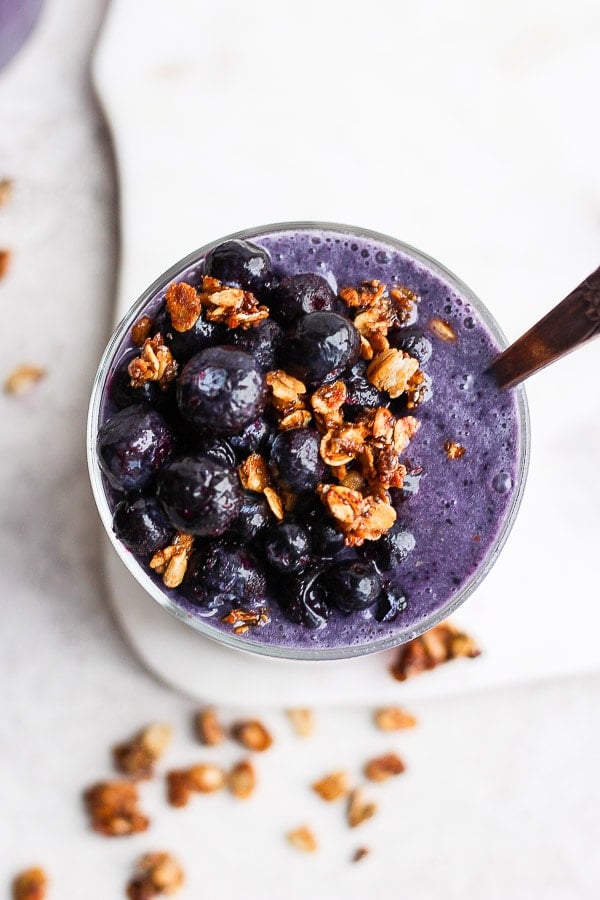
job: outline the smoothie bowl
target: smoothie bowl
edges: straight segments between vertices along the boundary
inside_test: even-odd
[[[119,556],[151,597],[197,631],[228,645],[276,657],[313,660],[351,657],[399,645],[434,626],[463,603],[489,571],[507,537],[519,507],[528,464],[529,426],[524,390],[499,391],[487,369],[506,342],[494,319],[468,288],[433,259],[389,237],[344,225],[291,223],[258,228],[224,238],[198,250],[167,271],[142,296],[118,326],[105,351],[94,384],[88,420],[88,459],[93,491],[104,526]]]

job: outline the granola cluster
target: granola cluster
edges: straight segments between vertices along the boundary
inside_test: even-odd
[[[157,333],[151,338],[146,338],[143,343],[140,355],[131,360],[128,367],[132,387],[140,387],[149,381],[157,382],[160,388],[165,390],[170,382],[176,378],[178,371],[178,364],[171,352],[164,342],[161,334]]]
[[[127,886],[127,897],[131,900],[148,900],[163,895],[173,895],[178,892],[185,880],[183,869],[178,862],[169,852],[152,852],[144,855],[137,861],[134,874]]]
[[[269,469],[263,457],[257,453],[251,453],[239,467],[239,475],[241,483],[244,489],[263,494],[272,513],[278,521],[282,521],[285,513],[284,499],[283,492],[274,487]]]
[[[46,900],[47,896],[48,880],[46,873],[41,867],[33,867],[20,873],[14,878],[12,888],[12,893],[14,900]]]
[[[156,552],[152,557],[149,564],[150,568],[162,576],[163,583],[169,588],[176,588],[182,583],[193,547],[194,536],[177,531],[172,544]]]
[[[241,328],[247,329],[256,325],[268,317],[269,311],[267,307],[259,304],[257,299],[251,292],[225,285],[217,279],[206,275],[202,277],[200,290],[185,282],[174,283],[169,286],[165,297],[167,309],[171,317],[172,324],[176,331],[185,332],[193,328],[200,316],[204,314],[209,322],[222,323],[231,329]]]
[[[116,769],[134,780],[144,780],[154,777],[156,764],[161,758],[172,739],[172,731],[169,725],[157,723],[145,727],[131,739],[117,745],[113,749],[113,758]]]
[[[402,681],[426,671],[433,669],[442,664],[460,657],[474,658],[480,655],[481,651],[472,637],[461,631],[449,621],[444,621],[418,637],[399,647],[395,661],[391,669],[391,673],[395,679]]]
[[[143,832],[149,828],[150,819],[139,810],[139,799],[137,787],[134,783],[127,781],[99,782],[85,792],[84,799],[90,820],[92,829],[105,836],[116,837]]]

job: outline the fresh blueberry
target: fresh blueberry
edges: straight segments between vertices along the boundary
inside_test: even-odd
[[[273,301],[272,314],[276,316],[284,325],[289,326],[305,315],[313,312],[334,310],[336,306],[336,296],[326,279],[319,275],[308,273],[288,276],[281,281],[275,293]]]
[[[118,490],[127,491],[140,491],[147,486],[173,451],[174,445],[174,437],[165,420],[160,413],[146,405],[142,404],[128,407],[118,412],[100,427],[96,445],[99,464],[109,483]]]
[[[354,414],[362,411],[362,407],[379,407],[388,405],[388,397],[368,381],[366,372],[368,363],[360,359],[349,371],[344,378],[347,390],[345,410],[349,418]]]
[[[265,554],[267,561],[273,568],[282,573],[289,574],[297,573],[305,569],[311,558],[311,546],[309,537],[306,531],[302,526],[292,522],[285,522],[271,527],[265,537]]]
[[[360,348],[360,335],[349,320],[335,313],[325,311],[311,313],[300,319],[284,345],[285,359],[285,369],[310,385],[320,385],[336,378],[349,366],[353,365],[358,360]]]
[[[226,467],[235,467],[237,463],[236,455],[230,442],[224,438],[219,438],[201,437],[194,442],[194,455],[201,455],[209,458]]]
[[[203,349],[222,343],[226,337],[226,332],[222,324],[207,321],[203,314],[188,331],[180,332],[173,328],[168,311],[164,308],[156,318],[156,326],[176,360],[182,365]]]
[[[280,602],[283,613],[293,622],[312,629],[320,628],[324,626],[330,614],[330,609],[327,603],[325,591],[321,582],[322,570],[314,569],[291,578],[280,595],[283,599]]]
[[[223,242],[209,252],[205,260],[205,274],[218,279],[226,285],[238,287],[250,291],[259,296],[269,286],[273,279],[273,275],[270,257],[266,250],[252,243],[238,239],[234,239]]]
[[[282,339],[282,331],[279,325],[272,318],[267,318],[255,326],[245,330],[240,328],[234,330],[231,338],[234,346],[248,353],[252,356],[263,373],[275,369],[275,358]]]
[[[432,343],[420,330],[412,329],[396,330],[390,333],[389,337],[391,346],[402,350],[418,361],[421,367],[427,363],[431,356],[432,352]]]
[[[319,483],[325,478],[326,468],[320,456],[320,436],[314,428],[300,428],[286,431],[279,433],[273,442],[270,455],[270,466],[277,481],[283,488],[294,493],[300,493],[306,491],[314,491]]]
[[[384,588],[377,603],[374,614],[374,618],[380,622],[390,622],[395,620],[398,614],[404,611],[408,606],[408,601],[403,591],[398,587],[390,585]]]
[[[260,417],[247,425],[239,434],[233,435],[229,438],[229,443],[233,448],[237,457],[240,461],[244,459],[250,454],[256,452],[260,452],[266,447],[267,441],[271,433],[271,428],[269,424],[263,417]]]
[[[226,541],[217,541],[211,543],[192,554],[180,591],[193,604],[206,610],[214,610],[225,604],[232,606],[254,607],[264,599],[266,588],[265,576],[257,560],[247,549]]]
[[[345,548],[345,544],[344,535],[335,528],[331,519],[323,514],[315,517],[308,525],[313,547],[315,553],[325,559],[330,559]]]
[[[273,517],[267,502],[264,496],[250,491],[245,491],[240,511],[237,518],[231,527],[232,531],[239,535],[244,544],[249,543],[257,538],[273,521]]]
[[[211,430],[215,435],[231,435],[241,431],[249,423],[256,419],[264,408],[265,394],[264,379],[257,365],[249,354],[228,346],[219,346],[205,349],[191,359],[184,368],[179,378],[177,388],[177,400],[180,412],[186,419],[198,428]]]
[[[181,531],[200,536],[215,537],[224,533],[236,518],[242,505],[243,493],[235,470],[224,466],[205,456],[184,456],[173,460],[163,467],[158,481],[157,496],[173,525]]]
[[[118,539],[132,552],[143,555],[151,554],[170,544],[174,529],[164,511],[156,499],[140,497],[132,500],[126,499],[119,503],[115,509],[113,516],[113,530]]]
[[[328,599],[338,607],[343,613],[349,613],[366,609],[376,601],[381,591],[381,580],[372,562],[360,560],[339,562],[327,572],[326,583],[328,594]]]
[[[139,387],[131,387],[131,378],[127,368],[132,356],[115,371],[110,384],[110,396],[119,410],[135,404],[144,403],[155,405],[159,402],[161,391],[157,382],[147,381]]]
[[[415,546],[415,538],[411,531],[397,520],[392,527],[376,541],[371,543],[368,548],[369,555],[376,559],[381,566],[388,568],[396,566],[403,562]]]

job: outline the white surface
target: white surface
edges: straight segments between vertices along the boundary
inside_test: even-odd
[[[14,66],[0,74],[0,171],[17,179],[14,203],[0,212],[0,244],[15,248],[13,271],[0,288],[5,333],[0,378],[24,358],[49,365],[49,377],[30,398],[15,401],[0,394],[0,675],[2,706],[0,721],[0,898],[8,900],[8,880],[19,867],[42,861],[52,874],[54,900],[120,900],[133,860],[140,852],[164,847],[177,851],[190,876],[180,900],[269,900],[282,897],[386,900],[396,895],[417,900],[597,900],[600,893],[600,780],[598,776],[600,678],[578,678],[448,699],[415,701],[420,728],[390,741],[371,730],[365,710],[321,713],[317,738],[304,744],[288,738],[287,724],[278,712],[267,715],[278,741],[268,755],[258,760],[262,788],[245,808],[225,797],[200,798],[186,811],[169,810],[163,802],[161,781],[143,788],[144,804],[156,816],[152,830],[139,838],[112,842],[88,833],[80,806],[80,788],[111,773],[107,748],[144,722],[165,718],[177,727],[179,738],[164,765],[169,767],[220,755],[194,747],[186,724],[195,705],[160,685],[135,664],[106,611],[101,573],[99,524],[86,479],[83,432],[89,387],[109,327],[115,260],[114,200],[108,146],[87,83],[87,57],[102,3],[71,0],[49,0],[41,27]],[[559,66],[563,82],[552,115],[533,115],[519,142],[526,145],[539,128],[564,145],[570,139],[560,123],[570,122],[572,139],[600,149],[591,116],[571,119],[564,97],[581,109],[589,85],[584,52],[600,38],[590,7],[576,1],[564,42],[579,49],[581,63],[565,65],[561,42],[549,41],[546,9],[511,3],[503,7],[519,58],[525,91],[529,69],[541,64],[531,45],[541,46],[545,71]],[[326,770],[346,764],[355,772],[365,757],[393,746],[405,755],[410,771],[393,785],[373,790],[381,804],[380,815],[354,834],[341,825],[341,810],[321,804],[305,785]],[[596,167],[585,166],[573,175],[575,205],[558,207],[541,234],[533,226],[526,196],[513,219],[518,232],[530,231],[522,256],[537,255],[552,269],[575,221],[590,220],[596,241],[600,227]],[[282,843],[282,831],[306,819],[318,831],[323,848],[316,858],[297,857]],[[485,258],[498,260],[507,214],[499,191],[496,207],[498,230],[487,231]],[[474,81],[464,106],[477,109],[480,62],[456,62]],[[591,269],[593,254],[567,241],[574,269]],[[353,868],[347,855],[361,843],[373,848],[372,858]],[[569,628],[565,641],[579,642],[582,629]],[[590,577],[590,603],[598,602],[597,587]],[[541,639],[537,635],[527,655],[535,655]],[[447,235],[459,242],[448,220]],[[491,27],[481,12],[481,29]]]
[[[429,0],[416,7],[378,0],[366,16],[340,15],[340,5],[305,2],[294,12],[293,34],[281,35],[276,0],[246,4],[233,0],[209,7],[181,0],[146,4],[144,40],[131,42],[140,8],[136,0],[119,0],[113,6],[94,65],[95,80],[112,127],[120,173],[123,252],[117,318],[164,268],[195,247],[239,228],[277,220],[318,219],[353,222],[393,234],[440,258],[480,294],[511,338],[517,336],[598,264],[598,224],[586,205],[595,190],[600,201],[596,134],[587,130],[585,140],[548,140],[550,121],[579,133],[579,118],[595,108],[600,63],[583,23],[600,24],[600,10],[582,3],[575,33],[571,8],[545,4],[543,27],[535,22],[534,4],[520,15],[520,34],[504,12],[482,19],[476,0],[444,6]],[[455,618],[483,641],[487,651],[475,668],[463,663],[402,687],[408,698],[590,671],[600,666],[596,634],[600,624],[600,606],[590,601],[590,583],[598,579],[600,415],[597,342],[530,382],[533,442],[529,481],[518,522],[496,567]],[[118,617],[138,655],[165,680],[194,695],[223,702],[240,679],[257,702],[281,704],[291,696],[307,704],[366,703],[374,693],[391,699],[399,693],[387,674],[389,654],[340,663],[304,664],[263,662],[208,643],[152,604],[118,562],[111,559],[112,592]],[[577,644],[564,641],[565,625],[586,622]],[[565,91],[564,77],[577,67],[577,96]],[[356,65],[364,55],[377,65]]]

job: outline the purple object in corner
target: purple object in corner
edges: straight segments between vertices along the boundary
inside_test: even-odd
[[[43,0],[0,0],[0,68],[1,70],[19,50],[33,29],[41,10]]]

